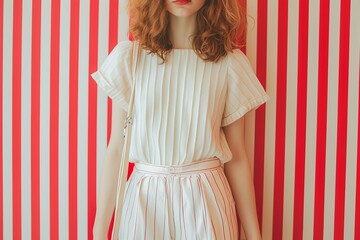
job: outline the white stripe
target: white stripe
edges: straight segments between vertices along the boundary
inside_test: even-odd
[[[256,1],[252,1],[247,3],[247,19],[249,27],[247,28],[246,43],[246,54],[255,73],[256,73],[256,43],[257,43],[256,39],[257,25],[255,19],[256,19],[257,3]],[[245,139],[246,151],[249,161],[250,159],[250,164],[252,175],[254,175],[254,158],[255,124],[255,111],[251,111],[245,115]],[[244,236],[242,231],[241,236]],[[244,232],[243,227],[242,226],[242,230]]]
[[[283,222],[283,228],[282,239],[292,239],[293,229],[294,188],[296,141],[297,93],[298,71],[298,46],[299,12],[298,14],[299,4],[297,1],[288,1],[288,45],[287,68],[287,79],[286,102],[286,116],[285,145],[284,178]]]
[[[68,224],[69,214],[69,169],[68,171],[69,163],[69,125],[69,72],[69,43],[70,21],[70,0],[62,0],[60,7],[60,45],[59,68],[59,145],[59,216],[59,239],[67,239],[69,235],[69,228]]]
[[[264,181],[263,208],[263,219],[262,223],[263,229],[263,240],[272,239],[272,231],[273,209],[274,178],[275,152],[275,140],[276,118],[276,104],[277,60],[278,17],[278,2],[274,0],[268,0],[268,7],[267,32],[268,33],[267,40],[267,93],[270,95],[271,99],[266,105],[266,115],[265,138],[264,173]]]
[[[246,43],[247,55],[251,64],[254,68],[255,71],[256,63],[257,43],[257,26],[258,28],[257,21],[257,9],[258,11],[257,1],[247,1],[247,14],[248,26],[247,30]]]
[[[345,206],[344,227],[344,239],[354,239],[354,223],[355,215],[356,181],[357,153],[357,141],[358,125],[359,121],[358,117],[359,79],[359,57],[360,33],[358,24],[360,20],[359,14],[357,14],[356,10],[360,9],[359,1],[352,1],[350,17],[350,25],[349,68],[349,74],[348,117],[348,130],[347,134],[348,136],[346,168]]]
[[[4,1],[3,32],[3,82],[3,137],[3,176],[3,206],[1,206],[3,209],[3,239],[12,239],[13,224],[12,226],[13,219],[12,212],[13,207],[12,200],[12,55],[13,17],[13,5],[12,1]]]
[[[50,105],[49,107],[50,101],[50,39],[51,9],[51,5],[50,1],[42,1],[41,32],[41,61],[40,84],[40,156],[40,239],[50,239],[50,190],[49,167],[49,141]]]
[[[31,235],[31,134],[31,69],[31,39],[32,25],[31,27],[32,19],[32,5],[30,1],[23,1],[22,11],[22,70],[21,74],[22,78],[21,95],[21,168],[21,209],[22,239],[28,239]]]
[[[313,239],[314,208],[315,182],[316,150],[316,140],[317,118],[317,107],[318,75],[319,31],[319,1],[309,1],[309,20],[308,63],[308,70],[307,99],[306,140],[305,165],[304,188],[304,207],[303,230],[303,239]]]
[[[107,146],[107,100],[107,96],[104,91],[98,89],[97,110],[97,179],[100,179],[101,168]],[[109,18],[109,8],[108,1],[105,2],[99,6],[99,16],[98,47],[98,66],[100,66],[108,54],[108,48]]]
[[[80,1],[79,26],[79,58],[78,101],[78,174],[77,178],[78,184],[78,201],[77,205],[78,211],[78,239],[88,239],[88,228],[87,224],[88,214],[88,194],[87,173],[88,167],[87,163],[88,155],[88,140],[87,142],[88,134],[88,81],[89,77],[88,73],[89,45],[89,12],[90,10],[89,1]]]
[[[119,31],[118,32],[118,37],[119,41],[126,40],[128,39],[128,33],[129,27],[128,29],[129,22],[129,18],[127,9],[127,5],[128,1],[126,0],[119,0],[119,8],[118,27]]]
[[[338,93],[338,80],[339,50],[339,16],[340,2],[336,0],[331,0],[330,5],[329,49],[329,59],[328,96],[328,100],[327,129],[326,165],[325,180],[325,191],[324,214],[324,239],[333,239],[334,219],[335,193],[336,162],[337,126]]]

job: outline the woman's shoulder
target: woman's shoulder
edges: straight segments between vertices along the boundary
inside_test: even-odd
[[[120,54],[127,54],[132,51],[132,50],[134,43],[133,41],[128,40],[124,40],[119,42],[118,42],[114,49],[116,51]]]
[[[230,52],[228,52],[227,57],[227,64],[229,67],[230,68],[238,68],[240,67],[247,68],[251,65],[249,60],[245,53],[240,49],[239,48],[235,48]]]
[[[112,50],[106,59],[105,62],[108,62],[109,66],[110,65],[116,64],[114,65],[121,64],[127,64],[131,61],[132,55],[132,51],[134,43],[133,42],[128,40],[124,40],[117,43],[115,47]]]
[[[247,61],[248,59],[244,52],[241,49],[237,48],[233,48],[235,49],[231,49],[233,50],[227,53],[227,58],[228,56],[229,61],[234,61],[243,60]]]
[[[115,47],[114,47],[106,58],[101,67],[103,71],[104,71],[109,68],[117,68],[120,66],[127,68],[129,68],[131,62],[132,56],[133,42],[132,42],[128,40],[124,40],[126,41],[121,41],[117,43]]]

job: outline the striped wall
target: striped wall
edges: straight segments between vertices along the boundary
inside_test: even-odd
[[[248,154],[252,162],[258,214],[263,239],[360,239],[360,85],[359,55],[360,39],[360,0],[240,0],[247,8],[249,19],[246,52],[259,78],[271,97],[271,101],[246,117],[246,134]],[[0,239],[92,239],[91,234],[96,205],[96,185],[110,132],[111,102],[89,77],[89,73],[95,71],[118,41],[126,39],[128,20],[125,0],[91,0],[87,1],[71,0],[0,0],[0,147]]]

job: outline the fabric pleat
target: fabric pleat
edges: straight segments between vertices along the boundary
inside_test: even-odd
[[[144,171],[138,170],[136,166],[126,186],[126,192],[124,202],[124,210],[122,215],[119,235],[120,239],[185,239],[234,240],[238,239],[238,228],[236,216],[235,203],[228,183],[224,174],[223,169],[220,164],[216,167],[212,167],[201,169],[201,171],[193,171],[177,172],[174,174],[166,174],[158,172]]]
[[[135,80],[134,116],[130,148],[129,161],[135,163],[134,171],[126,184],[119,234],[120,239],[181,239],[233,240],[238,239],[238,229],[234,199],[222,167],[224,163],[232,159],[232,154],[227,143],[223,129],[243,116],[249,111],[270,100],[250,66],[248,59],[240,50],[236,49],[217,62],[204,61],[191,49],[173,49],[167,56],[166,62],[162,64],[160,58],[142,49],[139,52],[135,75],[131,75],[133,47],[137,42],[124,41],[119,43],[112,51],[98,70],[92,76],[99,86],[117,103],[126,111],[128,111],[130,92],[132,84]],[[197,166],[202,163],[203,159],[212,159],[209,166],[216,160],[217,167],[204,168],[199,171],[164,174],[147,169],[167,169],[185,166]]]
[[[131,75],[133,45],[138,42],[123,41],[116,46],[98,70],[92,76],[98,84],[113,100],[117,102],[127,111],[130,92],[133,78],[137,81],[135,92],[134,115],[129,161],[166,165],[172,164],[179,165],[216,156],[224,163],[232,159],[232,155],[225,138],[222,127],[228,126],[249,111],[256,108],[268,100],[269,98],[253,71],[246,56],[238,49],[228,53],[227,56],[215,63],[202,60],[192,49],[173,49],[169,54],[165,63],[161,65],[161,60],[154,54],[150,54],[142,48],[139,53],[139,60],[136,70],[136,77]]]

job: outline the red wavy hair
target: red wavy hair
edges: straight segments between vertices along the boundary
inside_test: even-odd
[[[193,36],[192,46],[197,55],[206,61],[211,61],[216,62],[235,48],[239,48],[245,44],[245,35],[247,26],[247,22],[245,10],[239,5],[238,0],[207,0],[202,7],[197,13],[197,31]],[[131,14],[130,31],[137,41],[141,44],[143,48],[159,56],[165,63],[166,55],[172,50],[173,46],[169,38],[169,13],[166,8],[165,0],[129,0],[129,10]]]

